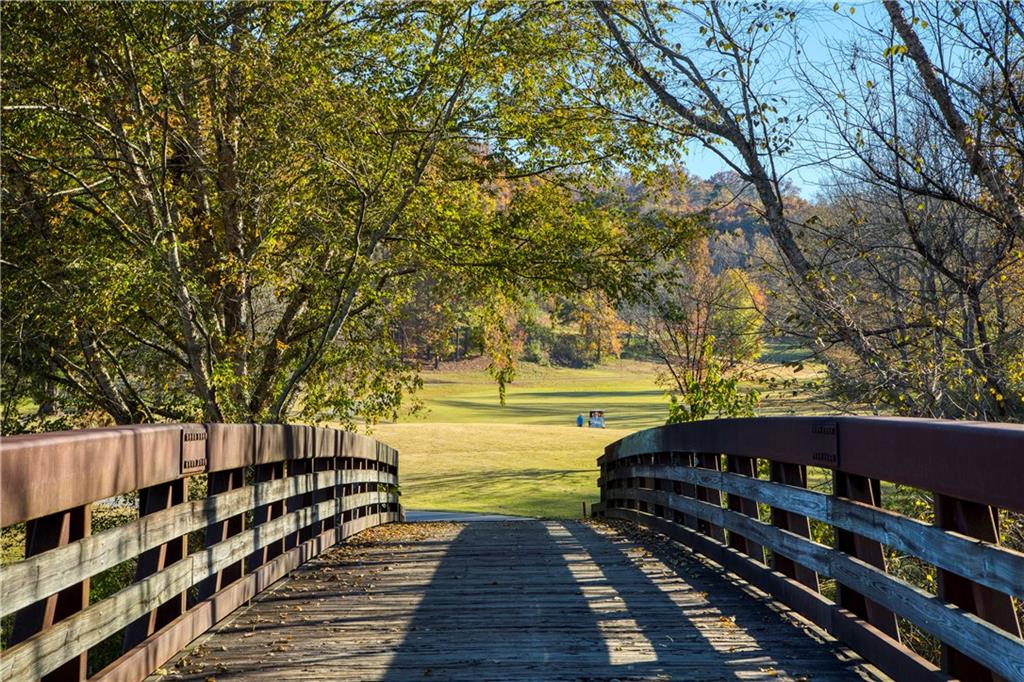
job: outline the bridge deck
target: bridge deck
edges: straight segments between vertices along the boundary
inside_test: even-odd
[[[632,540],[609,526],[553,521],[495,522],[403,524],[372,529],[301,568],[181,654],[155,677],[167,679],[315,679],[392,680],[451,679],[484,680],[525,679],[593,680],[878,679],[878,674],[852,653],[795,620],[789,612],[768,602],[717,570],[632,532]]]

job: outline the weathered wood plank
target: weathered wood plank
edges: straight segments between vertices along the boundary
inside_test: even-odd
[[[993,625],[965,610],[950,604],[877,568],[837,550],[721,507],[665,492],[649,490],[610,490],[611,499],[640,499],[690,513],[707,521],[756,539],[759,543],[794,560],[816,572],[849,585],[871,599],[912,621],[919,627],[1010,679],[1024,678],[1024,640]]]
[[[80,652],[93,646],[139,617],[245,555],[334,512],[335,499],[313,507],[302,509],[251,529],[198,553],[193,554],[97,603],[14,647],[0,653],[0,679],[17,679],[41,677]]]
[[[719,488],[725,492],[756,500],[776,508],[802,514],[863,536],[920,558],[941,568],[958,574],[998,591],[1024,598],[1024,554],[1010,549],[953,532],[886,510],[796,487],[734,474],[680,466],[634,466],[610,471],[609,476],[612,480],[636,477],[660,478]]]
[[[798,582],[753,561],[743,554],[679,524],[630,509],[609,508],[606,516],[637,523],[676,540],[698,553],[711,559],[788,606],[858,651],[870,653],[869,660],[900,682],[933,682],[950,678],[941,674],[938,668],[848,611],[840,608],[819,593]]]
[[[686,680],[811,677],[815,680],[850,680],[870,671],[846,650],[814,638],[696,562],[687,561],[678,573],[644,546],[608,530],[571,522],[518,521],[505,523],[413,524],[368,532],[381,543],[330,550],[236,614],[168,667],[168,679],[267,679],[408,680],[412,679],[491,680],[669,679]]]
[[[259,505],[275,502],[316,488],[334,484],[334,472],[322,472],[317,474],[263,483],[180,505],[142,517],[126,525],[110,529],[0,568],[0,585],[3,589],[1,602],[4,613],[13,612],[144,552],[193,531],[204,529],[207,525],[224,521]]]
[[[290,571],[317,555],[325,548],[333,545],[337,536],[332,528],[320,536],[270,561],[199,604],[161,632],[157,633],[127,652],[123,656],[95,675],[92,679],[122,682],[126,680],[141,679],[172,657],[192,641],[228,616],[240,606],[283,577]]]

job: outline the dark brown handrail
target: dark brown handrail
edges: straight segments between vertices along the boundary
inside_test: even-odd
[[[372,439],[339,430],[296,425],[179,424],[123,427],[3,438],[0,444],[0,526],[25,525],[25,559],[0,567],[0,605],[5,616],[14,614],[13,630],[0,659],[0,679],[85,679],[88,649],[123,631],[122,654],[94,676],[103,679],[141,679],[256,594],[327,547],[366,528],[400,519],[397,451]],[[94,503],[125,504],[111,498],[137,493],[139,519],[92,535],[91,520]],[[90,578],[128,560],[135,560],[135,582],[90,606]],[[190,500],[189,483],[206,477],[206,495]]]
[[[610,444],[599,460],[601,501],[594,508],[595,515],[634,521],[666,534],[727,568],[818,624],[897,679],[1024,679],[1024,644],[1013,600],[1024,598],[1024,554],[998,546],[1000,509],[1024,512],[1024,426],[913,419],[850,417],[824,418],[782,417],[714,420],[649,429]],[[924,490],[933,498],[935,522],[930,525],[882,507],[890,483]],[[939,577],[935,595],[886,572],[885,546],[935,566]],[[942,666],[936,666],[900,643],[899,616],[942,641]],[[808,466],[831,471],[829,494],[807,490]],[[811,540],[810,519],[832,527],[835,539],[831,547]],[[834,600],[821,595],[818,576],[837,580]]]

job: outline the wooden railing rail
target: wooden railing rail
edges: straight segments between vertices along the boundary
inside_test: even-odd
[[[601,501],[593,507],[595,515],[636,521],[675,539],[725,567],[821,626],[895,679],[1024,680],[1024,646],[1016,607],[1024,596],[1024,554],[999,545],[1000,512],[1024,512],[1024,426],[912,419],[847,417],[829,418],[782,417],[715,420],[648,429],[611,444],[599,460]],[[933,566],[937,577],[933,591],[888,572],[885,549]],[[935,665],[901,643],[900,618],[941,641],[941,665]],[[932,524],[883,508],[883,497],[909,494],[931,500]],[[808,470],[816,473],[826,493],[808,489]],[[818,580],[835,579],[835,589],[825,596]]]
[[[86,679],[89,649],[120,637],[120,654],[89,679],[140,680],[252,597],[324,549],[368,527],[400,519],[397,451],[370,438],[333,429],[294,425],[179,424],[111,428],[4,438],[0,447],[0,524],[6,531],[24,526],[25,558],[0,567],[0,609],[10,628],[0,660],[0,680]],[[90,604],[90,578],[134,560],[134,580],[115,593]],[[95,504],[138,506],[138,519],[92,534],[92,509]],[[189,486],[205,479],[206,494],[189,496]]]

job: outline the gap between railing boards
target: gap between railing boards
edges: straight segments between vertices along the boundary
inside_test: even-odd
[[[797,417],[714,420],[647,430],[613,443],[599,459],[601,500],[594,511],[599,515],[636,521],[674,537],[783,601],[898,679],[935,679],[950,675],[965,679],[1024,679],[1024,650],[1017,611],[1024,593],[1024,554],[999,545],[999,515],[1024,512],[1024,427],[931,420],[843,417],[831,419]],[[891,574],[885,558],[901,552],[937,575],[933,588]],[[933,501],[927,522],[883,507],[911,487]],[[907,646],[900,625],[909,623],[941,641],[941,652],[929,660]],[[807,490],[809,471],[823,472],[832,494]],[[832,538],[828,544],[811,539],[811,521]],[[818,576],[836,581],[834,596],[823,595]]]

